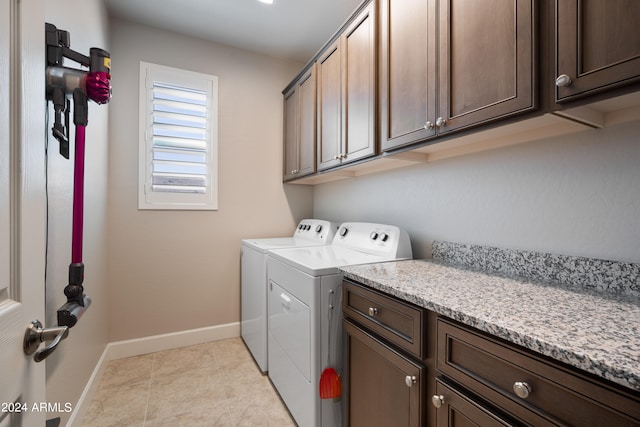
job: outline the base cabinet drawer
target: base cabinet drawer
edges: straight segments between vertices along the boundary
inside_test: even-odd
[[[445,383],[440,379],[436,379],[436,395],[432,396],[432,403],[436,410],[436,427],[467,427],[471,426],[494,427],[517,426],[503,417],[482,406],[481,404],[458,391],[453,387]]]
[[[472,393],[483,398],[526,424],[537,426],[565,425],[585,427],[590,426],[640,426],[640,403],[631,396],[597,381],[586,375],[581,375],[559,364],[526,352],[515,346],[461,325],[439,318],[437,322],[437,349],[436,364],[437,370]]]
[[[353,427],[390,427],[420,427],[425,425],[425,410],[424,410],[426,371],[425,367],[405,356],[393,348],[380,341],[373,335],[346,319],[342,322],[346,338],[346,358],[344,362],[347,378],[345,382],[348,386],[345,425]]]
[[[343,287],[343,307],[344,315],[351,318],[392,343],[406,350],[421,360],[424,356],[425,350],[425,339],[424,335],[426,318],[426,310],[417,307],[371,289],[360,286],[345,280]]]

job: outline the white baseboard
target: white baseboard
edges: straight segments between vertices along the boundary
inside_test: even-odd
[[[240,322],[190,330],[122,341],[108,343],[107,348],[109,352],[109,360],[113,360],[177,348],[230,338],[236,337],[240,336]]]
[[[80,427],[96,392],[107,364],[109,361],[188,346],[240,336],[240,322],[183,331],[141,338],[115,342],[107,344],[104,351],[97,364],[74,409],[66,427]]]

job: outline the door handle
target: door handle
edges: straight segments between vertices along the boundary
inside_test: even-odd
[[[28,325],[23,342],[23,348],[26,355],[34,354],[34,361],[39,362],[47,358],[57,347],[60,342],[68,336],[69,329],[67,326],[63,326],[48,328],[44,328],[42,324],[38,320],[34,320]],[[41,350],[37,351],[41,343],[50,341],[50,343]]]

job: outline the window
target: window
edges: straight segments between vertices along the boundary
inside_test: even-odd
[[[138,205],[139,209],[197,210],[217,210],[217,77],[148,63],[140,62],[140,105],[139,188]]]

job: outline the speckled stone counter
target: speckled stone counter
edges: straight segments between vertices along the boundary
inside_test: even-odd
[[[453,266],[439,261],[412,260],[375,264],[341,267],[344,276],[358,282],[458,321],[629,388],[640,391],[640,299],[633,295],[609,295],[569,285],[547,285],[527,279],[518,279],[498,274],[488,274],[464,267]]]

